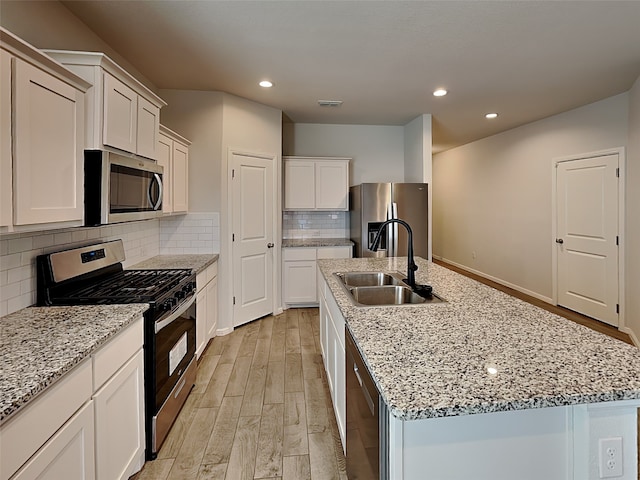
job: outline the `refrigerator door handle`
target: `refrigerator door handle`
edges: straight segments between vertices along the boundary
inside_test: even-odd
[[[387,238],[387,256],[392,257],[390,256],[395,256],[394,253],[395,249],[394,240],[393,228],[396,224],[387,225],[387,232],[386,230]],[[387,220],[394,218],[394,214],[393,203],[389,203],[387,206]]]
[[[393,227],[392,233],[393,237],[393,250],[391,256],[396,257],[398,254],[398,223],[393,222]],[[397,203],[393,202],[391,206],[392,208],[392,219],[398,219],[398,212]]]

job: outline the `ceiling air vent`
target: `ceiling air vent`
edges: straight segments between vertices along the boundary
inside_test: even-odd
[[[322,107],[338,107],[342,105],[343,101],[337,100],[318,100],[318,104]]]

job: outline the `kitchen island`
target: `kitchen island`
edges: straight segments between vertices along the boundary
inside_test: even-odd
[[[416,282],[430,285],[446,302],[434,304],[375,307],[357,307],[351,301],[334,272],[363,271],[406,272],[406,258],[318,260],[320,288],[333,299],[364,360],[390,413],[387,427],[390,479],[413,479],[592,479],[600,478],[600,439],[622,438],[621,475],[614,478],[637,479],[637,409],[640,405],[640,350],[572,322],[427,261],[417,258]]]

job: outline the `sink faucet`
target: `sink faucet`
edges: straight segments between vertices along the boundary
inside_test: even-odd
[[[408,247],[407,252],[408,256],[407,277],[407,282],[411,288],[415,290],[416,286],[415,279],[415,272],[418,268],[414,261],[413,246],[413,239],[412,230],[409,224],[403,220],[394,218],[384,221],[380,227],[370,248],[371,251],[377,251],[380,241],[382,233],[388,224],[393,223],[398,223],[404,226],[408,233]]]

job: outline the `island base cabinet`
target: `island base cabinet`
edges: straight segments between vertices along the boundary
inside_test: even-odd
[[[522,410],[406,421],[390,416],[388,427],[390,480],[422,480],[426,478],[456,480],[538,480],[542,479],[563,480],[594,480],[602,478],[599,472],[599,438],[623,437],[623,475],[615,479],[637,480],[637,409],[640,402],[623,401],[593,404]]]
[[[77,412],[10,480],[92,480],[96,478],[94,474],[94,402],[90,401]]]
[[[143,353],[140,349],[137,354],[132,358],[94,395],[96,426],[96,480],[104,480],[127,479],[141,468],[144,461],[145,436],[144,429],[144,373]]]

